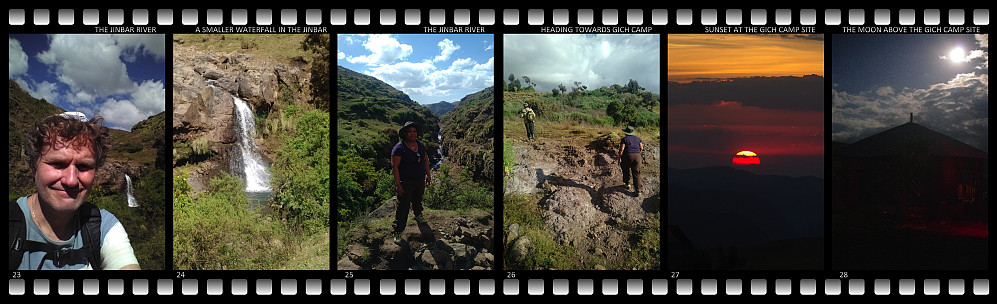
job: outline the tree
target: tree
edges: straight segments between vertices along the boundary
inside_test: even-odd
[[[623,93],[623,87],[618,84],[614,84],[609,88],[613,91],[618,94],[621,93]]]
[[[523,79],[525,84],[532,87],[531,79],[527,76],[523,75],[525,76],[522,76]]]
[[[640,87],[639,83],[636,80],[630,79],[626,86],[624,88],[624,92],[627,92],[633,94],[639,94],[646,89]]]
[[[622,122],[619,112],[623,105],[618,100],[612,100],[607,106],[606,111],[607,115],[614,119],[614,124],[618,125]]]
[[[557,96],[558,96],[560,91],[556,88],[552,88],[552,96],[556,97]]]
[[[330,52],[328,48],[330,38],[328,34],[309,34],[301,44],[302,49],[306,51],[311,50],[314,54],[310,71],[311,71],[310,83],[312,99],[311,101],[318,109],[328,109],[331,103],[330,86],[329,61]]]
[[[634,105],[630,104],[626,104],[622,106],[619,112],[620,119],[617,121],[632,125],[633,125],[637,115],[637,109]]]
[[[563,84],[559,84],[558,87],[559,91],[563,94],[567,92],[567,90],[565,86]]]

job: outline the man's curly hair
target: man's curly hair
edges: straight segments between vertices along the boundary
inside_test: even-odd
[[[28,133],[25,151],[29,158],[29,165],[32,171],[36,170],[37,162],[46,149],[55,148],[64,148],[69,147],[75,149],[91,148],[96,162],[94,167],[99,168],[105,163],[107,153],[110,149],[109,130],[104,124],[103,118],[98,115],[86,122],[56,114],[44,118]]]

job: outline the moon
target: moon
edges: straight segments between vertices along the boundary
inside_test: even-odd
[[[951,61],[955,63],[959,63],[966,62],[966,54],[964,50],[960,47],[955,47],[957,48],[953,48],[949,53],[949,56],[948,56]]]
[[[734,166],[745,165],[760,165],[760,160],[757,155],[757,154],[751,151],[744,150],[739,152],[733,157],[732,162]]]

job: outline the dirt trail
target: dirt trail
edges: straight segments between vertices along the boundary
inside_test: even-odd
[[[646,221],[657,221],[660,208],[660,145],[644,140],[644,159],[641,172],[641,196],[623,186],[622,169],[616,161],[618,139],[613,143],[607,136],[585,139],[580,136],[573,139],[558,139],[542,138],[537,141],[528,142],[513,140],[515,163],[505,187],[505,194],[542,194],[543,198],[538,202],[545,223],[558,243],[574,247],[580,261],[599,261],[595,268],[606,267],[612,269],[626,264],[623,260],[632,248],[641,228],[649,226]]]

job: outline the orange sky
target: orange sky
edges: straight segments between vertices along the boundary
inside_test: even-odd
[[[725,35],[703,34],[686,34],[682,35],[668,35],[668,81],[687,82],[702,78],[728,78],[754,76],[783,76],[824,75],[824,41],[820,40],[798,38],[790,38],[780,35]]]

